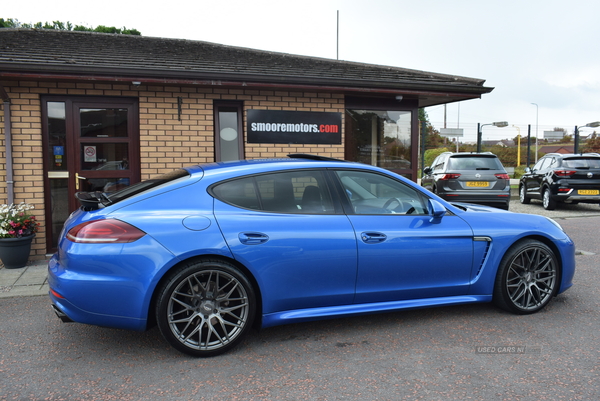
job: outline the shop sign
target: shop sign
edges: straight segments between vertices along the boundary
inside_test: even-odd
[[[277,111],[265,110],[247,110],[247,143],[301,144],[341,144],[342,113],[330,112]]]

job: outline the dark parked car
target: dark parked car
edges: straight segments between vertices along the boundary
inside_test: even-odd
[[[539,159],[532,169],[527,167],[524,175],[520,178],[519,191],[520,202],[525,204],[530,203],[530,199],[541,199],[544,208],[548,210],[554,210],[559,202],[575,204],[580,203],[593,203],[600,204],[600,155],[596,153],[576,154],[566,154],[550,153]]]
[[[452,202],[461,202],[481,204],[508,210],[510,199],[510,178],[497,156],[491,153],[458,153],[446,152],[441,154],[436,158],[431,166],[424,169],[421,185],[446,200]]]
[[[575,245],[555,221],[538,215],[516,214],[485,206],[450,204],[403,177],[380,168],[361,164],[298,155],[289,159],[212,163],[192,166],[133,185],[113,194],[78,193],[82,206],[67,219],[59,243],[59,249],[49,262],[50,297],[56,313],[62,320],[135,330],[147,330],[155,321],[166,340],[178,350],[196,356],[213,356],[236,346],[252,326],[267,327],[289,323],[398,310],[492,301],[500,307],[517,314],[531,314],[544,308],[554,296],[570,288],[575,269]]]

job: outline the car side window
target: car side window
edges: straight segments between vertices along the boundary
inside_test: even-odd
[[[399,181],[381,174],[361,171],[346,170],[336,171],[336,172],[355,214],[369,214],[373,215],[390,214],[428,214],[427,206],[427,199],[418,191]]]
[[[533,171],[537,171],[541,170],[544,163],[547,159],[548,158],[542,158],[534,165],[533,170]]]
[[[211,190],[214,196],[218,199],[235,206],[247,209],[269,212],[296,213],[301,214],[329,214],[334,213],[334,208],[323,173],[319,171],[304,170],[300,171],[274,173],[242,178],[228,181],[214,186]]]
[[[555,158],[552,157],[548,157],[544,162],[544,163],[542,166],[542,170],[547,170],[549,169],[557,166],[557,162]]]
[[[433,168],[434,172],[438,172],[443,170],[444,166],[445,157],[441,156],[439,156],[434,160],[433,164]]]

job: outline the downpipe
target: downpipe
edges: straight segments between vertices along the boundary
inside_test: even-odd
[[[11,100],[1,83],[0,85],[0,96],[3,100],[4,104],[5,144],[6,174],[5,178],[7,186],[7,204],[14,204],[14,184],[13,169],[12,146],[12,138],[11,127],[12,127],[10,110]]]

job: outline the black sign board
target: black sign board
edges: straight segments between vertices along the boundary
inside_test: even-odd
[[[341,113],[331,112],[278,111],[262,110],[247,110],[247,143],[299,144],[341,144],[341,138],[342,118]]]

